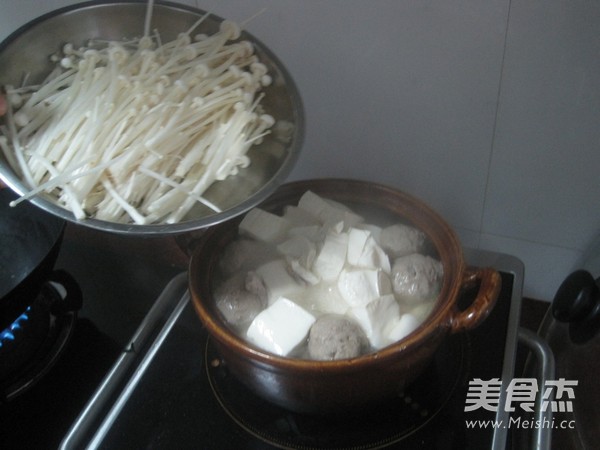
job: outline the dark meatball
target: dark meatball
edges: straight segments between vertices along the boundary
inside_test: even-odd
[[[309,356],[313,359],[320,360],[331,360],[344,359],[356,357],[368,350],[369,346],[368,340],[362,329],[356,322],[349,318],[338,314],[326,314],[319,317],[312,326],[309,334],[308,345]]]
[[[434,298],[440,290],[443,276],[443,267],[441,262],[429,256],[415,253],[398,258],[394,261],[391,274],[394,293],[400,301],[415,304],[424,300],[428,300]]]
[[[267,303],[267,294],[265,286],[257,275],[252,271],[247,274],[239,274],[230,278],[221,285],[215,292],[216,304],[228,323],[232,325],[241,325],[251,322],[257,314],[265,308]]]

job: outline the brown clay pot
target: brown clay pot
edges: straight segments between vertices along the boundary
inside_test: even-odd
[[[351,359],[332,361],[315,361],[280,357],[252,346],[234,333],[221,317],[213,298],[213,285],[218,261],[224,247],[238,236],[239,217],[208,229],[192,252],[189,270],[189,287],[193,303],[200,318],[214,342],[228,370],[255,393],[273,403],[296,412],[323,414],[354,410],[395,397],[424,370],[442,341],[450,333],[457,333],[477,326],[485,319],[495,304],[501,285],[500,273],[490,268],[467,268],[459,241],[454,232],[440,216],[420,200],[392,188],[369,182],[339,179],[319,179],[294,182],[283,185],[259,207],[281,215],[284,206],[295,204],[308,189],[323,197],[341,202],[367,217],[379,218],[393,222],[404,221],[424,231],[433,245],[432,250],[442,262],[444,270],[443,284],[437,301],[431,313],[420,327],[404,339],[379,351]],[[462,291],[476,283],[480,285],[475,300],[466,310],[460,310],[457,301]]]

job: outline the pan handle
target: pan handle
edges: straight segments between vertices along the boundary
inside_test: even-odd
[[[498,297],[502,283],[500,274],[497,270],[488,267],[482,268],[468,267],[465,272],[462,285],[463,289],[475,286],[479,283],[479,289],[473,302],[464,311],[457,308],[450,321],[451,332],[454,333],[474,328],[482,322],[489,314],[493,308]]]

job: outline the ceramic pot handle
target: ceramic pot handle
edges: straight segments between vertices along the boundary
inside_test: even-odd
[[[494,306],[499,294],[502,282],[499,272],[491,268],[467,268],[463,280],[463,289],[473,285],[479,284],[479,289],[473,302],[465,310],[457,310],[450,320],[451,332],[458,332],[474,328],[482,322],[489,314]]]

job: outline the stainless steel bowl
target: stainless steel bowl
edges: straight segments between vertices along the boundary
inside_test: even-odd
[[[210,201],[223,207],[221,213],[213,213],[201,208],[191,211],[184,220],[176,224],[139,225],[114,223],[95,219],[76,220],[71,212],[57,205],[48,196],[38,195],[30,200],[35,205],[61,218],[104,231],[141,235],[162,235],[201,230],[241,214],[267,198],[284,181],[296,161],[303,142],[304,130],[304,113],[301,98],[293,80],[279,59],[262,43],[245,31],[241,38],[251,41],[255,47],[255,53],[268,68],[273,81],[265,90],[264,109],[276,119],[285,121],[291,125],[291,132],[286,138],[273,134],[266,137],[263,143],[254,146],[248,154],[253,162],[236,176],[214,183],[204,196]],[[68,42],[79,45],[94,37],[117,40],[143,35],[147,2],[123,1],[106,3],[83,3],[57,10],[33,20],[19,29],[0,44],[0,85],[19,85],[25,73],[29,76],[28,82],[41,81],[51,68],[48,57]],[[156,2],[153,9],[152,28],[159,31],[163,40],[171,40],[194,24],[206,12],[179,4]],[[0,153],[0,179],[21,196],[28,188]],[[212,15],[199,27],[198,32],[212,33],[217,30],[222,18]]]

